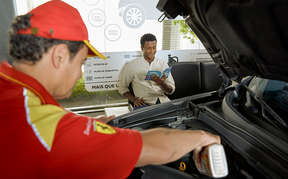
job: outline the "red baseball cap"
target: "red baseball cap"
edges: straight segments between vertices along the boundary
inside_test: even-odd
[[[30,19],[31,24],[31,28],[27,28],[26,30],[20,29],[17,34],[28,34],[36,36],[54,39],[66,40],[71,41],[83,41],[87,46],[89,50],[87,57],[97,56],[103,59],[106,59],[106,57],[94,48],[90,43],[88,39],[88,32],[86,27],[77,9],[64,2],[60,0],[52,0],[41,5],[30,11],[29,14],[33,14]]]

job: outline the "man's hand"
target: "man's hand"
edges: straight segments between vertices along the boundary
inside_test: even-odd
[[[134,103],[134,107],[145,105],[145,100],[144,102],[143,98],[139,99],[137,99],[132,103]]]
[[[115,118],[115,115],[112,115],[108,117],[105,115],[98,115],[100,116],[96,116],[95,118],[104,123],[107,123]]]
[[[166,76],[164,72],[162,78],[158,77],[159,76],[152,75],[152,78],[154,82],[158,85],[162,85],[165,81],[167,77]]]
[[[166,78],[167,78],[165,74],[164,72],[162,78],[158,77],[159,76],[152,75],[152,78],[155,83],[165,92],[169,94],[170,93],[172,92],[172,87],[166,83],[165,82]]]
[[[194,154],[195,159],[199,164],[201,161],[200,156],[202,151],[203,151],[206,146],[216,143],[219,144],[221,144],[221,141],[219,136],[209,133],[206,132],[207,136],[205,142],[195,148],[193,152]]]

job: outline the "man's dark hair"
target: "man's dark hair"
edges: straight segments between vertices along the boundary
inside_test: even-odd
[[[13,60],[22,61],[20,60],[32,61],[34,64],[42,58],[43,54],[47,52],[49,48],[55,45],[60,44],[66,44],[69,50],[70,58],[71,61],[79,51],[85,44],[81,41],[71,41],[55,39],[49,39],[47,38],[24,34],[17,34],[18,30],[20,29],[24,29],[31,27],[30,18],[33,14],[25,14],[27,15],[22,15],[15,18],[14,19],[12,23],[12,28],[9,32],[10,38],[9,48],[9,52],[13,59]]]
[[[141,46],[144,47],[145,42],[148,41],[156,41],[157,43],[157,41],[156,37],[152,34],[150,33],[146,33],[148,34],[144,34],[141,38],[140,41]]]

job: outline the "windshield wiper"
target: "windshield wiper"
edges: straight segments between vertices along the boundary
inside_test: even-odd
[[[273,109],[268,106],[270,105],[267,105],[265,101],[258,97],[256,97],[256,94],[249,88],[245,85],[244,86],[245,88],[248,93],[261,105],[261,108],[262,116],[268,121],[276,128],[281,131],[272,119],[271,120],[269,116],[267,116],[265,111],[266,111],[280,124],[287,129],[288,127],[287,123],[278,115],[277,116],[277,112],[276,114]]]

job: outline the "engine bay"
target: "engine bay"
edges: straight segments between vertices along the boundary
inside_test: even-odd
[[[274,133],[271,133],[264,128],[249,119],[248,115],[243,113],[243,109],[239,110],[244,103],[243,100],[247,91],[246,87],[241,90],[237,87],[232,87],[226,90],[224,98],[220,97],[217,92],[204,93],[190,96],[178,99],[165,103],[136,110],[115,118],[110,124],[111,126],[141,131],[156,128],[165,128],[183,130],[202,130],[217,135],[221,136],[221,143],[224,148],[227,160],[228,170],[228,175],[224,178],[275,178],[286,175],[287,171],[285,167],[287,163],[287,158],[285,154],[287,144]],[[146,175],[157,176],[160,169],[156,167],[166,167],[162,173],[162,178],[166,173],[175,172],[182,175],[185,174],[189,178],[212,178],[199,173],[193,161],[193,150],[179,159],[175,161],[162,166],[148,166],[135,169],[132,174],[137,174],[139,178]],[[164,177],[169,178],[170,176]]]
[[[252,168],[244,157],[236,151],[223,140],[222,139],[222,144],[225,150],[229,172],[227,178],[263,178],[265,177]],[[197,169],[194,162],[193,157],[193,151],[190,152],[179,159],[173,162],[169,163],[165,165],[177,174],[176,170],[187,174],[193,178],[211,178],[211,177],[201,174]],[[191,118],[187,119],[177,119],[176,121],[165,124],[161,124],[157,125],[154,124],[149,127],[151,128],[162,127],[167,128],[185,130],[201,130],[220,135],[216,131],[211,128],[204,123],[198,118]],[[141,173],[144,176],[146,170],[148,170],[149,166],[148,167],[138,168],[135,169],[134,176],[136,172],[140,177]],[[148,130],[141,127],[134,127],[130,129],[141,131]],[[145,175],[153,176],[153,172]]]

